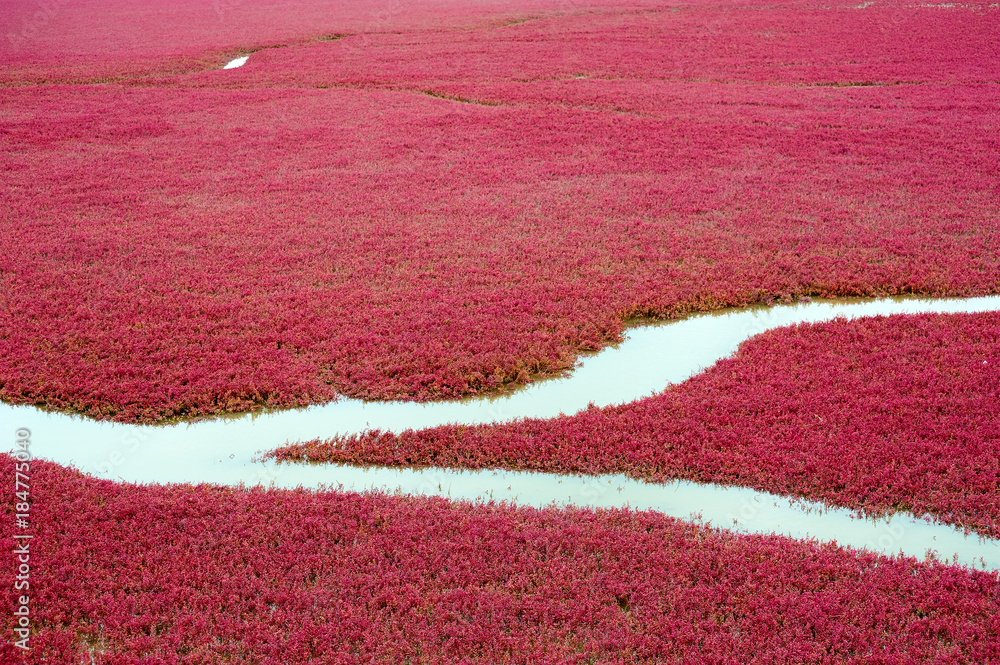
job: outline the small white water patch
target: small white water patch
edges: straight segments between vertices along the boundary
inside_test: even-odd
[[[237,68],[243,66],[248,60],[248,56],[243,56],[234,59],[228,62],[222,69],[226,70]]]
[[[876,315],[1000,311],[1000,296],[967,299],[894,299],[860,302],[822,302],[731,311],[631,329],[624,343],[584,359],[569,378],[542,381],[508,396],[426,404],[348,400],[302,409],[162,426],[125,425],[44,412],[29,406],[0,405],[0,418],[12,426],[31,429],[33,454],[102,478],[140,483],[273,484],[277,487],[335,487],[443,495],[458,499],[495,499],[539,506],[557,502],[582,506],[648,508],[686,519],[697,513],[715,526],[751,533],[774,533],[799,538],[811,537],[888,554],[923,555],[928,549],[970,565],[981,558],[986,568],[1000,571],[1000,541],[967,537],[951,527],[900,515],[878,522],[850,518],[852,512],[809,503],[790,506],[787,498],[739,488],[681,482],[655,485],[618,476],[593,478],[510,472],[465,472],[437,469],[413,470],[263,463],[251,461],[259,452],[272,450],[286,443],[377,429],[397,432],[451,423],[472,424],[509,421],[525,417],[547,418],[582,411],[591,403],[601,407],[631,401],[662,391],[669,383],[679,383],[735,352],[741,342],[767,330],[797,323]]]

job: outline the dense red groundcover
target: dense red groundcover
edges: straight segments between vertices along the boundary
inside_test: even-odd
[[[659,395],[622,406],[584,411],[574,416],[490,426],[447,426],[396,435],[379,433],[292,445],[276,453],[279,458],[364,464],[508,468],[587,473],[623,473],[646,479],[679,478],[749,486],[776,493],[802,496],[873,512],[908,510],[1000,538],[1000,322],[1000,313],[882,317],[797,326],[770,331],[745,343],[734,357]]]
[[[226,56],[238,52],[294,44],[345,34],[363,36],[381,33],[431,32],[491,26],[525,17],[584,10],[591,4],[574,0],[412,0],[311,0],[291,3],[273,0],[100,0],[5,0],[0,19],[0,82],[29,83],[103,80],[146,75],[151,72],[192,71],[219,67]],[[621,10],[644,6],[631,0],[615,0]]]
[[[11,0],[0,21],[0,399],[138,421],[328,400],[338,395],[427,399],[488,391],[568,368],[578,353],[614,340],[632,315],[667,316],[787,295],[974,294],[1000,291],[998,207],[1000,12],[987,4],[937,8],[879,1],[861,8],[792,2],[375,1]],[[32,661],[125,663],[488,662],[988,662],[1000,649],[998,576],[767,537],[736,537],[649,514],[519,509],[383,496],[189,487],[136,487],[89,479],[49,463],[32,464],[31,575]],[[555,421],[350,440],[336,456],[343,461],[624,471],[640,477],[680,476],[751,485],[876,510],[911,508],[997,535],[997,318],[925,319],[773,332],[709,373],[652,400]],[[10,543],[13,509],[5,501],[0,536]],[[250,52],[245,68],[219,71],[227,58]],[[9,576],[18,555],[0,555]],[[5,639],[0,659],[15,658]]]
[[[708,530],[649,512],[520,509],[372,495],[178,486],[138,487],[87,478],[52,463],[32,462],[31,596],[32,662],[79,663],[247,663],[468,662],[511,663],[672,662],[726,663],[851,662],[865,663],[994,662],[1000,649],[1000,580],[995,574],[855,552],[775,537],[749,537]],[[8,541],[13,520],[6,503],[0,533]],[[15,570],[15,556],[6,547],[1,558],[6,571]],[[5,639],[0,652],[13,663],[13,647]],[[0,465],[13,474],[13,459],[2,455]],[[11,612],[3,612],[3,631],[10,633]]]
[[[163,28],[134,65],[124,52],[98,57],[97,36],[51,50],[83,68],[71,76],[54,64],[41,46],[70,28],[54,19],[5,71],[9,85],[0,88],[0,167],[4,174],[0,231],[0,400],[81,411],[96,417],[149,421],[176,416],[328,401],[338,395],[427,399],[488,391],[568,368],[578,353],[616,340],[627,317],[710,309],[783,295],[976,294],[1000,291],[998,67],[999,11],[986,5],[945,9],[882,3],[863,9],[768,3],[695,4],[644,12],[568,2],[551,10],[560,16],[507,25],[499,18],[523,15],[523,4],[457,5],[442,13],[406,3],[387,29],[335,28],[353,9],[275,18],[270,4],[246,0],[244,20],[177,29],[187,9],[137,10],[121,17]],[[258,51],[242,69],[202,71],[175,64],[176,57],[217,69],[223,57],[272,39],[289,46]],[[71,85],[26,82],[107,79],[106,67],[119,67],[116,84]]]

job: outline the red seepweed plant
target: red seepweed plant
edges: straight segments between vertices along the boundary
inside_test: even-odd
[[[33,461],[32,662],[183,663],[550,662],[927,662],[987,662],[996,657],[1000,632],[1000,582],[996,575],[930,562],[891,558],[777,537],[738,536],[685,523],[650,512],[533,509],[370,494],[182,486],[139,486],[96,480],[52,463]],[[13,519],[0,519],[0,535],[8,539]],[[13,647],[5,640],[0,653],[14,659]],[[14,557],[8,548],[1,557],[11,571]],[[12,457],[0,456],[3,466],[13,468]]]
[[[446,426],[394,435],[375,432],[288,445],[272,455],[287,461],[472,468],[504,468],[592,474],[619,473],[653,481],[674,478],[747,486],[773,493],[800,496],[878,514],[902,510],[932,517],[997,538],[1000,533],[1000,315],[993,313],[880,317],[797,326],[769,331],[743,344],[735,356],[658,395],[621,406],[587,410],[573,416],[482,426]]]
[[[438,17],[437,24],[355,33],[323,24],[326,40],[301,32],[292,18],[250,24],[256,45],[271,30],[288,45],[255,52],[240,70],[175,68],[165,53],[196,59],[236,39],[230,27],[183,35],[168,31],[143,48],[139,77],[122,53],[111,59],[126,68],[109,78],[90,50],[78,66],[95,70],[70,79],[45,62],[46,83],[21,78],[0,87],[0,166],[5,174],[0,223],[0,399],[127,421],[151,422],[176,417],[318,403],[343,395],[376,399],[435,399],[494,392],[567,369],[580,352],[615,342],[630,316],[673,316],[795,295],[984,294],[1000,290],[998,204],[997,11],[985,5],[948,10],[883,3],[864,9],[750,3],[729,6],[563,7],[561,15],[512,24],[469,4]]]

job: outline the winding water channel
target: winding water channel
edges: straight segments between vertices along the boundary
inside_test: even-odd
[[[415,470],[253,462],[254,456],[289,442],[353,433],[374,428],[396,432],[445,424],[504,422],[524,417],[547,418],[580,411],[589,405],[606,406],[640,399],[686,379],[734,352],[740,343],[766,330],[796,323],[875,315],[1000,311],[1000,295],[967,299],[888,299],[873,301],[800,303],[794,305],[733,310],[630,329],[624,343],[583,359],[570,377],[541,381],[507,396],[425,404],[344,400],[313,407],[161,426],[142,426],[94,421],[77,416],[47,413],[33,407],[0,404],[0,418],[9,429],[30,428],[34,456],[77,468],[96,477],[136,483],[169,483],[264,484],[279,487],[336,488],[448,496],[455,499],[512,501],[520,505],[567,505],[652,509],[675,517],[697,520],[744,533],[776,533],[796,538],[813,538],[884,553],[922,557],[930,549],[949,561],[1000,571],[1000,541],[967,536],[949,526],[901,515],[876,521],[855,518],[850,511],[745,489],[687,482],[652,484],[617,476],[592,477],[500,471]]]

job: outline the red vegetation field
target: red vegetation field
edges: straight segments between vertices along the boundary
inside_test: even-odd
[[[490,426],[447,426],[395,435],[375,431],[358,436],[291,445],[275,453],[279,459],[393,465],[508,468],[585,473],[622,473],[645,479],[679,478],[748,486],[775,493],[800,496],[877,513],[903,509],[1000,538],[1000,324],[1000,313],[873,318],[799,326],[770,331],[743,344],[736,356],[721,361],[709,370],[661,394],[623,406],[588,410],[574,416]]]
[[[197,71],[220,67],[220,59],[232,53],[305,42],[344,33],[362,35],[383,32],[428,32],[491,25],[525,15],[538,16],[585,6],[571,0],[544,2],[536,0],[463,0],[459,3],[447,0],[311,0],[292,4],[270,0],[149,0],[139,3],[128,0],[5,0],[0,22],[0,83],[82,82],[140,76],[155,72]],[[639,6],[631,0],[620,0],[614,4],[623,8]]]
[[[228,489],[200,486],[140,487],[90,479],[55,464],[32,462],[34,537],[32,541],[32,662],[83,663],[241,663],[482,662],[497,663],[680,662],[723,663],[854,662],[858,663],[995,662],[1000,648],[1000,584],[997,575],[768,537],[748,537],[707,530],[648,512],[518,509],[376,495]],[[7,541],[13,519],[6,504],[0,532]],[[13,571],[15,556],[5,547],[3,569]],[[5,640],[0,655],[14,663],[14,648]],[[13,459],[2,455],[2,467],[12,473]],[[10,612],[3,613],[4,631],[10,634]]]
[[[1000,57],[1000,10],[987,3],[940,9],[879,0],[863,9],[792,2],[697,3],[511,0],[311,0],[294,4],[265,0],[6,0],[0,28],[0,399],[130,421],[322,402],[340,395],[424,400],[494,391],[570,368],[578,354],[616,340],[631,316],[665,317],[795,295],[980,294],[1000,292]],[[1000,649],[1000,577],[772,537],[738,536],[631,511],[537,510],[374,495],[114,484],[44,462],[31,463],[31,663],[641,662],[996,662]],[[434,430],[293,447],[282,456],[367,463],[529,468],[733,482],[875,511],[907,509],[999,536],[1000,317],[983,315],[827,324],[768,333],[710,371],[653,399],[546,422]],[[0,536],[11,542],[14,507],[5,501]],[[222,72],[227,59],[248,52],[247,66]],[[19,564],[9,547],[1,557],[8,576]],[[5,639],[0,661],[21,657]]]
[[[131,421],[321,402],[337,396],[428,399],[492,391],[570,367],[578,353],[617,339],[628,316],[669,316],[787,295],[980,294],[1000,291],[998,52],[1000,12],[986,5],[949,10],[880,3],[863,10],[800,4],[645,5],[643,12],[616,4],[502,4],[435,9],[433,4],[397,5],[374,30],[350,3],[283,12],[261,1],[218,5],[242,19],[177,26],[210,5],[145,3],[130,13],[104,0],[76,28],[60,22],[82,10],[70,2],[3,67],[8,85],[0,88],[0,169],[4,170],[0,231],[0,399]],[[150,27],[151,41],[115,51],[106,34],[86,27],[109,13]],[[242,69],[217,70],[229,55],[278,43],[254,54]],[[111,80],[110,84],[66,85],[55,82]]]
[[[805,3],[728,3],[724,6],[703,3],[652,3],[645,9],[605,5],[594,11],[579,11],[475,30],[447,30],[359,35],[346,34],[333,42],[312,40],[255,53],[249,65],[220,80],[214,72],[171,80],[181,83],[244,86],[377,86],[438,91],[472,98],[481,103],[538,102],[536,91],[558,81],[571,97],[580,87],[579,78],[620,83],[624,104],[650,86],[696,82],[804,86],[871,86],[993,84],[1000,82],[1000,61],[990,55],[1000,50],[1000,11],[985,5],[954,12],[890,2],[859,11],[849,7],[822,7]]]

